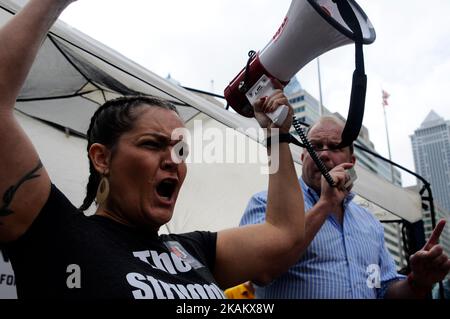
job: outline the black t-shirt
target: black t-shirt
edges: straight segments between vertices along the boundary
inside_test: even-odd
[[[217,234],[208,232],[195,232],[177,235],[158,235],[118,223],[106,217],[96,216],[87,217],[75,208],[70,202],[53,184],[49,199],[28,231],[17,241],[6,246],[6,251],[15,270],[18,298],[123,298],[140,299],[144,298],[157,299],[224,299],[223,291],[216,284],[212,274],[215,259]]]

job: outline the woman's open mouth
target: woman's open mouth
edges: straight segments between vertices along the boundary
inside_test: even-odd
[[[166,178],[159,182],[156,187],[156,192],[162,201],[167,203],[172,201],[174,195],[176,191],[178,183],[178,180],[173,178]]]

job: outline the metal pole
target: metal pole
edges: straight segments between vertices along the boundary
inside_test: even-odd
[[[385,126],[387,142],[388,150],[389,160],[392,161],[390,145],[390,142],[388,128],[386,112],[384,103],[383,102],[383,106],[384,116]],[[393,166],[391,164],[391,180],[394,185],[395,185],[394,172]]]
[[[426,189],[428,193],[428,197],[424,197],[429,201],[430,205],[430,211],[432,227],[434,230],[436,226],[436,214],[434,204],[434,200],[432,195],[431,186],[430,184],[425,184],[424,186]],[[440,299],[445,299],[444,289],[443,285],[443,281],[440,281],[438,285],[439,285],[439,293]]]
[[[400,262],[402,266],[405,262],[403,255],[402,246],[402,239],[400,233],[400,228],[398,224],[394,227],[397,233],[397,242],[399,249],[398,254],[399,252]],[[382,103],[384,113],[384,117],[386,134],[388,150],[389,160],[392,161],[390,145],[390,142],[388,129],[387,118],[384,101]],[[391,165],[390,164],[391,174],[391,180],[393,185],[395,185],[394,170],[393,166]]]
[[[321,77],[320,61],[319,57],[315,60],[317,60],[318,80],[319,88],[319,116],[321,117],[324,115],[323,108],[322,88]]]

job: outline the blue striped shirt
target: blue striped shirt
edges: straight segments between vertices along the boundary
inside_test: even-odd
[[[331,215],[326,220],[300,260],[285,273],[270,284],[264,287],[256,287],[256,298],[339,299],[362,299],[383,298],[389,284],[394,281],[404,279],[404,276],[397,274],[394,260],[387,250],[384,243],[384,230],[379,221],[368,211],[352,201],[355,195],[351,192],[345,199],[343,205],[345,211],[342,225]],[[252,197],[241,220],[241,225],[261,223],[264,221],[267,201],[267,192],[261,192]],[[318,194],[304,183],[300,177],[300,182],[303,192],[306,211],[310,210],[317,202],[319,198]]]

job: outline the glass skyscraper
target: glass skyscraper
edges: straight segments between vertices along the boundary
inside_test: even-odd
[[[419,128],[415,130],[414,134],[410,136],[411,138],[416,172],[430,182],[434,198],[438,205],[447,211],[450,211],[450,122],[445,120],[433,111],[431,111]]]

